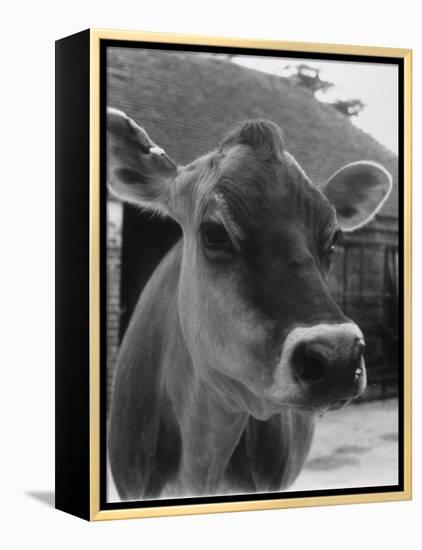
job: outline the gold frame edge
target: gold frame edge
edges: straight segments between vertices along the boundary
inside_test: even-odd
[[[283,41],[225,37],[101,29],[90,29],[90,236],[90,370],[89,374],[90,386],[90,485],[89,490],[90,520],[94,521],[235,512],[347,504],[356,504],[410,500],[412,496],[412,384],[411,380],[412,330],[412,49]],[[347,495],[338,495],[215,503],[205,504],[159,506],[152,508],[139,507],[108,510],[100,510],[100,287],[99,283],[100,269],[100,203],[99,196],[100,186],[99,175],[100,152],[99,148],[100,136],[100,39],[115,40],[172,43],[191,45],[201,45],[293,51],[311,53],[391,57],[404,60],[404,274],[404,442],[404,490],[380,493],[372,492]]]
[[[90,343],[90,370],[89,374],[90,422],[90,477],[89,498],[90,520],[94,520],[100,510],[100,354],[100,237],[100,175],[99,170],[100,160],[100,43],[96,33],[90,30],[90,135],[89,139],[90,153],[90,255],[90,314]]]

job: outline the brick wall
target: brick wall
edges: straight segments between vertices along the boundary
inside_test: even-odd
[[[119,344],[120,298],[121,256],[122,224],[122,204],[109,197],[107,204],[107,306],[106,310],[107,318],[106,324],[107,330],[107,341],[106,345],[107,359],[107,403],[109,406],[110,401],[114,371]]]

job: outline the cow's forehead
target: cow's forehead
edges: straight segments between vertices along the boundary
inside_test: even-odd
[[[302,224],[316,229],[335,225],[335,211],[318,187],[311,182],[304,171],[292,155],[284,150],[277,158],[264,161],[256,156],[248,145],[236,144],[223,150],[218,150],[198,159],[183,170],[184,187],[191,197],[190,201],[194,211],[194,217],[198,223],[210,200],[217,195],[220,203],[228,210],[242,228],[256,231],[260,227],[280,222]]]

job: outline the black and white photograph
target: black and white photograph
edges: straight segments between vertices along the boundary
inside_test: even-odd
[[[101,462],[104,505],[213,502],[393,491],[402,487],[403,403],[403,202],[400,66],[394,59],[222,48],[108,42],[103,50],[105,74],[102,100],[104,180],[102,202],[105,220],[102,241],[102,355],[101,362],[104,446]]]
[[[189,0],[49,3],[3,2],[2,171],[2,383],[1,548],[133,550],[138,546],[156,550],[279,550],[397,550],[418,545],[422,504],[422,476],[417,474],[422,441],[418,436],[421,339],[422,293],[419,289],[422,184],[420,94],[422,82],[422,35],[415,2],[322,1],[196,2]]]

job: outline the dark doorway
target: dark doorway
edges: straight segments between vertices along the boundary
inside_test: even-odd
[[[182,235],[180,226],[173,220],[141,211],[137,208],[129,205],[125,205],[123,215],[122,238],[122,250],[121,263],[122,267],[121,280],[121,304],[120,341],[125,332],[133,311],[141,292],[160,261]]]

